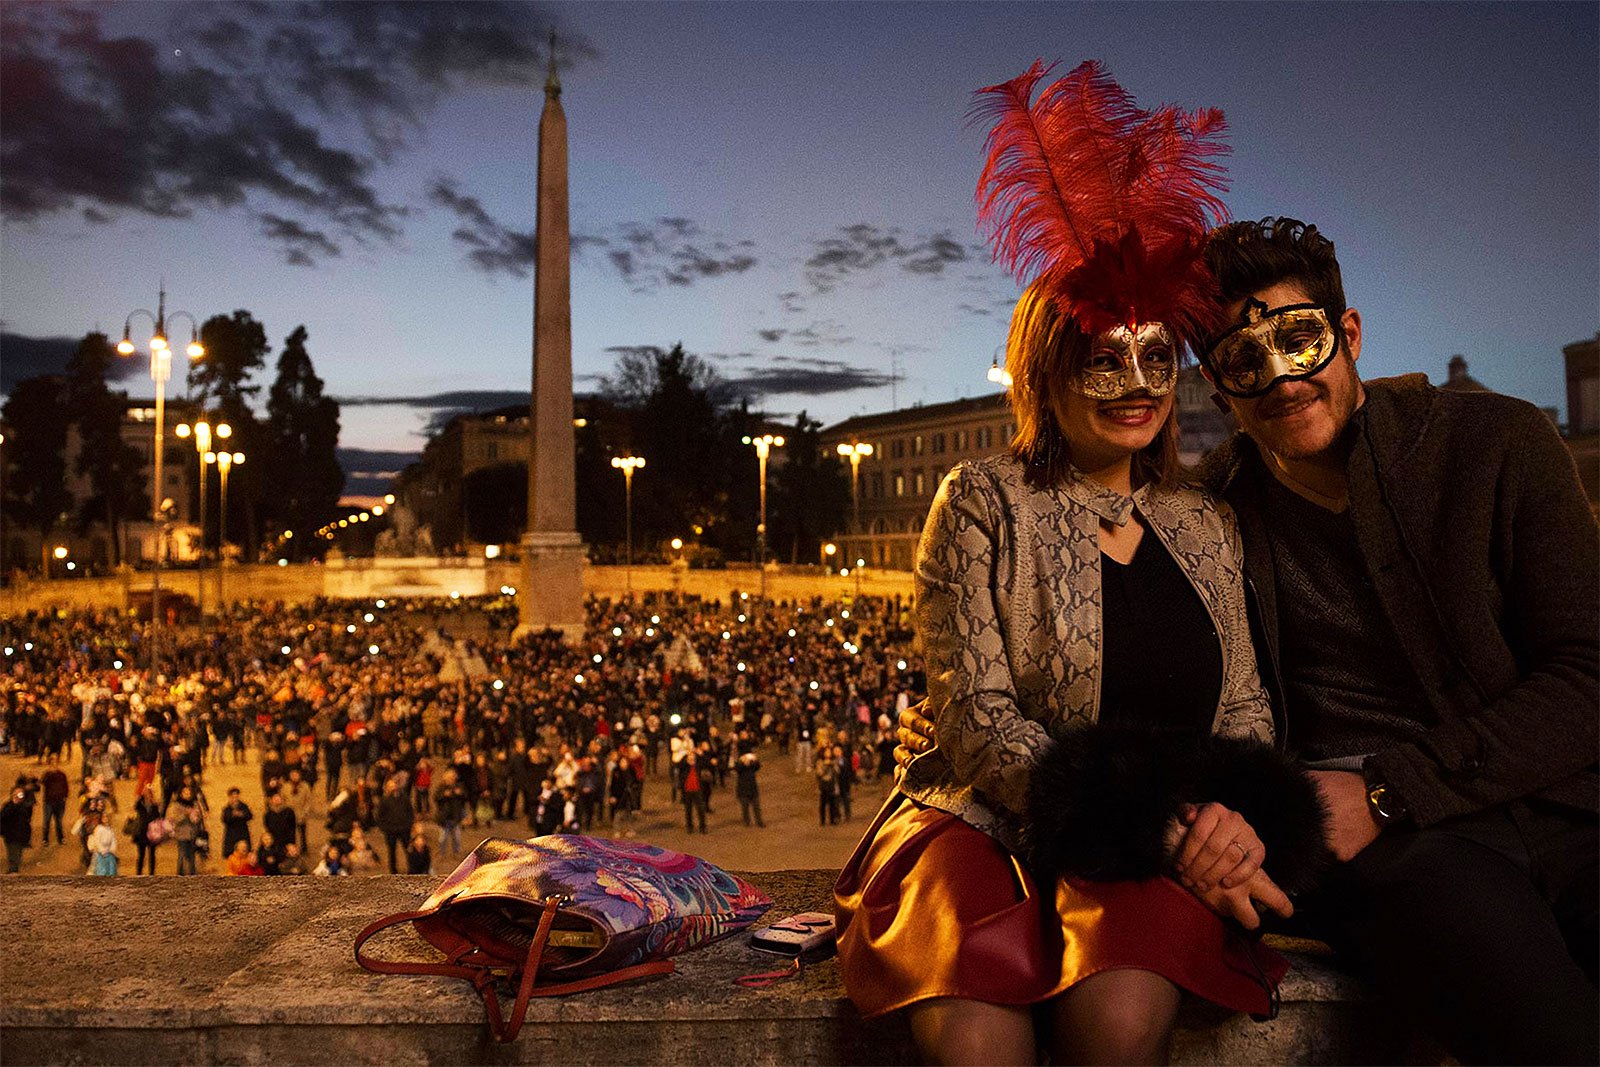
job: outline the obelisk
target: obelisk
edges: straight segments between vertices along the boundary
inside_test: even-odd
[[[584,621],[582,576],[585,554],[575,519],[575,449],[571,346],[571,311],[567,133],[555,60],[555,36],[551,32],[550,63],[539,130],[537,173],[536,248],[527,530],[522,543],[524,576],[519,594],[519,635],[555,628],[571,643],[582,637]]]

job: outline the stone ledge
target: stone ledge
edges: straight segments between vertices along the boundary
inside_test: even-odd
[[[763,990],[739,988],[735,977],[773,967],[775,958],[752,951],[740,936],[679,957],[677,975],[570,997],[533,1000],[519,1041],[500,1047],[488,1036],[482,1004],[466,983],[442,978],[373,975],[357,967],[351,954],[354,935],[375,917],[417,906],[438,880],[429,876],[343,879],[285,878],[96,879],[10,878],[0,896],[0,922],[9,943],[1,958],[0,1055],[9,1063],[709,1063],[915,1063],[903,1020],[863,1024],[845,997],[836,962],[827,961]],[[1173,1053],[1179,1063],[1398,1062],[1411,1058],[1403,1030],[1376,1010],[1363,988],[1316,956],[1293,952],[1279,1019],[1261,1025],[1239,1017],[1216,1022],[1197,1010],[1187,1013]],[[831,908],[832,871],[785,871],[747,876],[775,899],[774,915]],[[372,948],[390,958],[438,958],[406,927],[381,936]]]

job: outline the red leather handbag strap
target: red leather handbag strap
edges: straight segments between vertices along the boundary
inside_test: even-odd
[[[375,959],[363,954],[363,946],[372,937],[383,930],[433,914],[432,910],[396,913],[371,923],[358,935],[355,945],[356,960],[363,968],[379,973],[422,975],[453,977],[470,982],[484,1002],[490,1028],[497,1041],[507,1043],[515,1039],[524,1021],[529,1001],[532,997],[562,995],[592,990],[647,976],[669,974],[676,970],[672,960],[652,961],[569,982],[537,986],[537,979],[542,957],[560,903],[557,899],[545,901],[536,930],[519,975],[515,975],[518,987],[510,1018],[503,1017],[495,987],[495,970],[487,965],[460,962],[477,950],[470,947],[441,962],[392,961]]]
[[[433,910],[396,913],[375,921],[361,931],[355,942],[355,957],[359,965],[366,969],[377,973],[445,976],[474,981],[483,967],[459,966],[453,962],[394,961],[375,959],[363,954],[363,946],[372,937],[386,929],[434,914]]]

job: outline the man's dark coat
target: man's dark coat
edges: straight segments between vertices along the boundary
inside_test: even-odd
[[[1354,436],[1348,468],[1351,517],[1370,580],[1439,723],[1422,740],[1382,750],[1371,761],[1378,775],[1398,791],[1421,827],[1532,793],[1594,812],[1600,805],[1595,753],[1600,742],[1600,566],[1595,519],[1582,492],[1572,459],[1544,413],[1523,401],[1488,392],[1450,392],[1433,388],[1421,374],[1365,382],[1367,400],[1348,431]],[[1239,433],[1208,456],[1196,476],[1237,510],[1242,531],[1264,681],[1275,698],[1281,743],[1295,746],[1295,709],[1285,706],[1278,664],[1278,609],[1271,543],[1263,525],[1265,479],[1272,477],[1253,441]]]

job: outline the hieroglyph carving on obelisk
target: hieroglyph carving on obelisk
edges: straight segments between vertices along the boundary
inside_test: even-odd
[[[527,533],[523,537],[524,576],[518,593],[520,634],[554,628],[570,642],[582,637],[584,619],[582,574],[586,554],[575,524],[575,449],[571,343],[570,237],[569,233],[567,133],[555,58],[555,36],[551,32],[550,63],[538,141],[535,289]]]

